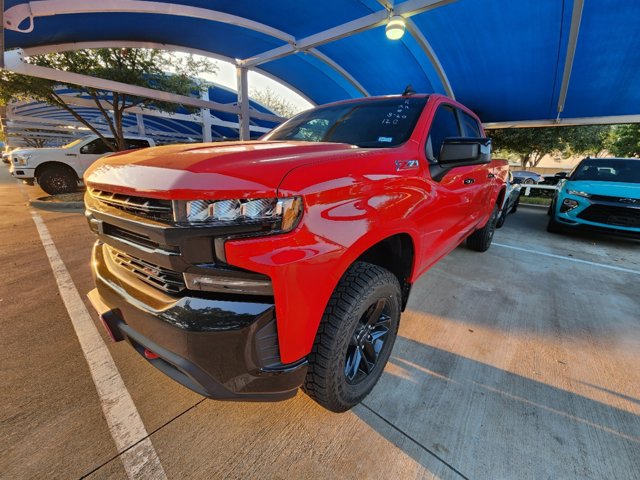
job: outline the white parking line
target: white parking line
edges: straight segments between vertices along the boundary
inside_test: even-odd
[[[47,255],[63,301],[67,310],[86,360],[98,394],[106,421],[118,452],[123,452],[120,457],[129,479],[154,479],[163,480],[167,478],[144,424],[108,350],[81,298],[66,267],[63,262],[44,222],[38,213],[31,211],[32,217]]]
[[[502,244],[494,242],[491,244],[500,247],[524,252],[548,257],[594,266],[633,274],[640,275],[640,271],[617,266],[588,261],[565,256],[553,254],[536,250]]]

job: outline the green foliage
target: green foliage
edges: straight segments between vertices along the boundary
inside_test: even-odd
[[[265,106],[280,116],[287,118],[291,117],[300,111],[300,109],[282,97],[270,88],[267,87],[263,89],[251,89],[249,97]]]
[[[92,76],[136,86],[150,88],[181,95],[192,96],[201,88],[194,79],[203,72],[213,73],[217,72],[217,65],[206,59],[198,60],[191,56],[179,57],[170,53],[149,49],[100,49],[63,52],[31,57],[27,60],[33,64],[69,72]],[[108,92],[77,85],[66,85],[84,94],[89,95],[102,114],[117,144],[112,146],[90,123],[77,113],[68,98],[57,93],[56,89],[63,85],[58,82],[0,70],[0,104],[6,104],[12,100],[38,100],[63,108],[102,139],[112,150],[121,150],[125,148],[122,120],[124,112],[134,107],[154,107],[170,112],[176,110],[180,105],[134,96],[117,92]]]
[[[614,155],[618,157],[640,157],[640,124],[628,124],[626,125],[618,125],[613,128],[608,139],[608,150]]]
[[[515,154],[519,157],[523,168],[536,166],[545,155],[557,153],[563,156],[568,156],[576,154],[582,154],[596,156],[606,148],[611,128],[607,126],[595,125],[591,126],[574,126],[527,128],[497,129],[490,130],[488,134],[493,140],[493,149],[501,155]]]

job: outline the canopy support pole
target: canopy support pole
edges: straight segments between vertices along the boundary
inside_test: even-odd
[[[143,136],[147,135],[146,134],[143,115],[139,113],[135,113],[136,119],[136,123],[137,131],[138,135]]]
[[[203,108],[201,110],[202,132],[202,141],[206,143],[208,142],[212,142],[211,119],[211,113],[209,109]],[[206,85],[201,88],[201,99],[205,101],[209,101],[209,89]]]
[[[560,116],[564,109],[575,55],[576,48],[581,22],[584,0],[574,0],[573,7],[571,24],[565,61],[562,81],[557,108],[557,121],[560,121]]]
[[[250,139],[250,117],[248,91],[248,68],[240,66],[236,67],[236,71],[238,99],[238,104],[240,108],[239,116],[239,134],[240,140],[245,141]]]

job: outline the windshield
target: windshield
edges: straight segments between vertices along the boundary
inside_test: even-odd
[[[427,97],[413,98],[402,97],[350,103],[317,108],[303,113],[289,120],[265,136],[263,140],[292,140],[316,142],[336,142],[371,148],[385,148],[397,146],[408,140],[427,101]]]
[[[571,180],[601,181],[612,182],[640,183],[640,160],[628,159],[587,159],[580,163],[571,177]]]
[[[84,139],[80,138],[82,139],[77,139],[63,146],[61,147],[65,149],[71,148],[77,145],[83,141]]]

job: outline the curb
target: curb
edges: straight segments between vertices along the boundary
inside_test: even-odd
[[[549,205],[532,204],[524,203],[519,203],[519,206],[522,206],[536,208],[541,208],[548,209],[549,207]]]
[[[73,202],[55,202],[48,200],[52,196],[46,196],[29,200],[29,205],[36,208],[47,211],[74,212],[80,212],[84,211],[84,202],[79,201]]]

